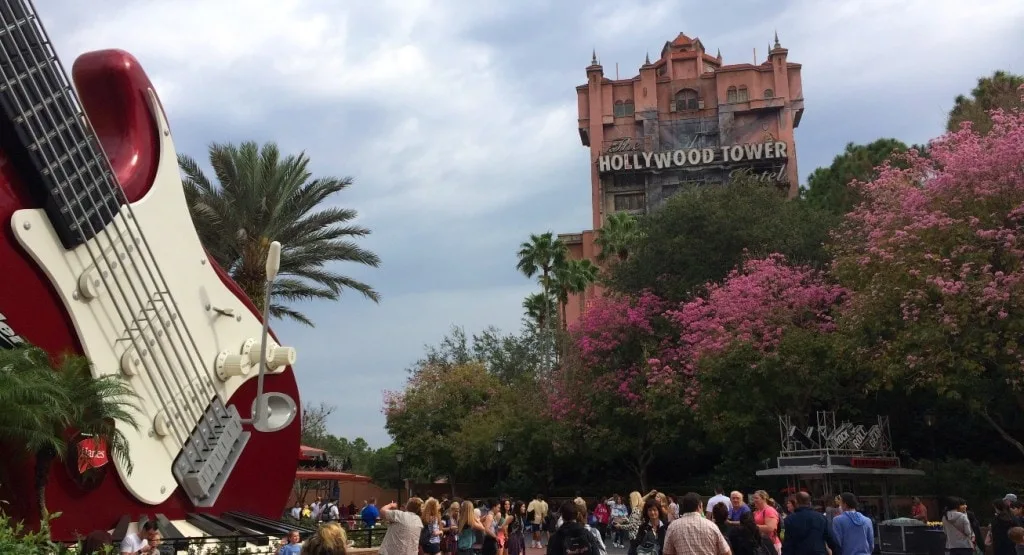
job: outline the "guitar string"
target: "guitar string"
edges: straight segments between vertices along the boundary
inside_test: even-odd
[[[64,151],[68,153],[69,161],[73,161],[71,155],[76,149],[84,159],[89,160],[78,144],[74,150],[68,146],[65,138],[61,132],[59,127],[64,126],[70,130],[70,126],[76,122],[76,114],[70,114],[64,118],[55,118],[50,110],[49,101],[56,105],[57,95],[51,90],[48,96],[41,93],[36,77],[41,76],[41,72],[44,67],[35,56],[31,43],[24,32],[23,25],[31,25],[31,17],[19,18],[9,1],[4,0],[7,10],[15,21],[6,27],[8,36],[16,45],[14,32],[19,33],[24,41],[25,49],[34,63],[30,64],[27,56],[23,52],[21,58],[25,65],[25,73],[24,77],[15,76],[17,83],[20,87],[27,101],[31,102],[31,98],[23,81],[29,80],[35,90],[37,97],[41,102],[39,107],[27,110],[21,104],[21,100],[16,94],[12,94],[12,98],[25,119],[25,129],[32,138],[37,149],[43,154],[42,149],[44,142],[53,149],[54,145],[52,139],[45,136],[40,138],[28,122],[28,114],[33,113],[37,120],[41,120],[40,116],[43,111],[54,126],[55,130],[54,135],[63,145]],[[173,389],[162,374],[158,371],[154,372],[149,365],[144,365],[149,376],[153,390],[164,409],[172,405],[180,415],[182,411],[177,401],[177,397],[172,394]],[[131,327],[121,308],[115,301],[115,307],[122,322],[139,354],[153,349],[148,349],[143,340],[135,334],[131,333]],[[176,440],[184,446],[187,442],[188,434],[181,431],[181,426],[175,418],[170,417],[165,420],[174,433]],[[95,237],[99,235],[95,229],[82,202],[82,195],[76,195],[76,201],[83,212],[84,218],[79,218],[79,228],[83,224],[87,225]],[[82,172],[82,168],[76,165],[76,175],[85,187],[85,191],[90,200],[96,201],[92,195],[93,189],[88,186],[89,181],[85,180]],[[50,164],[50,171],[58,170],[64,174],[65,182],[73,182],[59,158]],[[87,243],[86,249],[90,256],[96,269],[101,271],[102,267],[93,246]],[[74,209],[74,204],[69,201],[62,186],[56,185],[55,190],[61,197],[68,209]],[[8,51],[2,51],[3,55],[15,74],[17,74],[17,68]],[[135,291],[136,297],[147,321],[154,330],[153,325],[145,306],[138,297],[137,291]],[[115,278],[114,283],[124,300],[128,301],[128,296],[119,281]],[[107,279],[102,279],[103,284],[112,298],[116,298]],[[116,265],[111,263],[101,248],[100,253],[109,270]],[[167,402],[157,382],[162,382],[172,402]],[[8,86],[14,93],[14,84],[8,78]],[[144,346],[140,349],[138,344],[141,340]],[[113,243],[108,232],[108,242]],[[153,374],[160,376],[159,381]],[[164,352],[165,358],[169,362],[168,358]],[[139,358],[145,361],[145,356]],[[38,47],[45,47],[42,43]]]
[[[96,167],[99,171],[99,177],[90,173],[90,177],[102,180],[108,187],[108,191],[113,191],[115,196],[120,196],[129,215],[123,222],[126,227],[130,228],[132,224],[126,220],[133,220],[138,236],[134,236],[129,228],[129,235],[135,245],[143,255],[142,262],[150,279],[155,286],[162,287],[165,291],[157,291],[155,295],[146,289],[147,296],[155,297],[163,295],[170,299],[176,321],[172,320],[173,326],[180,342],[186,350],[191,345],[197,358],[202,362],[203,356],[197,346],[191,333],[184,324],[176,301],[167,283],[144,234],[129,202],[123,190],[118,184],[101,146],[97,149],[98,144],[90,141],[86,145],[92,158],[106,164],[107,171],[102,171],[103,167]],[[193,374],[199,381],[199,385],[204,388],[204,393],[212,398],[217,396],[218,392],[210,375],[204,371],[206,366],[201,362],[196,363],[196,359],[189,357],[190,365],[184,365],[179,356],[179,363],[183,369],[190,366]],[[61,94],[75,112],[76,116],[88,122],[88,118],[80,108],[77,100],[69,84],[65,82],[61,90],[52,92]],[[31,4],[32,0],[26,0],[32,11],[32,29],[41,44],[49,45],[52,51],[52,44]],[[57,79],[64,82],[66,73],[61,62],[54,52],[49,62],[56,68]],[[138,243],[140,239],[153,262],[152,265],[160,279],[158,280]],[[141,285],[145,286],[146,282],[138,268],[135,257],[131,261],[140,278]],[[117,215],[109,209],[109,205],[104,203],[100,205],[112,217]],[[83,132],[88,133],[92,131],[90,123]],[[186,344],[185,336],[190,340]],[[91,137],[96,138],[93,131]],[[119,233],[121,229],[115,228]]]
[[[96,164],[84,164],[92,182],[82,178],[83,167],[76,167],[75,172],[83,184],[91,182],[94,186],[90,187],[86,186],[85,191],[93,203],[92,212],[99,213],[101,207],[107,209],[107,215],[111,216],[111,222],[98,234],[88,217],[89,213],[82,201],[82,196],[76,196],[76,200],[85,217],[83,222],[87,224],[95,237],[100,238],[101,233],[107,237],[109,245],[113,246],[111,225],[121,240],[121,244],[126,247],[130,247],[116,222],[115,215],[110,209],[108,202],[113,199],[103,199],[104,195],[95,186],[101,182],[93,172],[93,167],[101,172],[101,177],[105,177],[102,164],[107,159],[99,157],[97,153],[90,148],[90,152],[83,152],[83,144],[77,141],[72,140],[74,150],[85,160],[95,160]],[[203,407],[194,405],[183,394],[186,389],[183,385],[177,372],[170,373],[171,379],[176,387],[177,393],[171,386],[165,373],[161,371],[161,366],[157,363],[156,372],[172,400],[169,405],[162,396],[158,396],[165,412],[164,422],[174,426],[176,430],[180,427],[184,428],[184,440],[176,437],[181,446],[185,446],[190,439],[195,440],[189,432],[193,424],[182,422],[186,414],[194,421],[198,422],[203,416]],[[163,341],[163,332],[154,324],[149,306],[157,308],[156,296],[149,291],[141,273],[138,269],[134,257],[129,249],[128,259],[139,278],[138,285],[144,289],[147,297],[145,301],[140,297],[135,280],[129,280],[128,284],[137,302],[140,313],[157,337],[149,339],[150,353],[155,353],[154,346],[159,350],[167,366],[173,368],[173,364]],[[33,83],[41,98],[49,98],[57,101],[58,95],[63,97],[68,103],[65,107],[56,101],[52,103],[60,113],[62,108],[69,109],[71,113],[63,114],[61,119],[54,117],[49,104],[43,104],[47,116],[55,123],[62,121],[68,124],[72,122],[82,125],[80,110],[75,110],[76,104],[73,97],[69,98],[67,92],[70,88],[68,84],[63,82],[63,67],[57,66],[53,76],[61,90],[57,91],[53,90],[52,85],[44,79],[43,84],[47,91],[47,95],[41,94],[38,80]],[[48,46],[52,47],[45,36],[40,36],[39,30],[31,23],[38,23],[38,19],[33,20],[31,15],[24,21],[35,34],[36,43],[42,49]],[[104,260],[107,264],[109,273],[124,299],[130,305],[128,297],[116,276],[115,268],[116,262],[112,265],[105,255]],[[44,68],[44,62],[36,58],[36,54],[31,47],[27,51],[32,58],[36,68]],[[73,150],[67,143],[66,137],[58,132],[54,135],[63,143],[64,150],[69,153]],[[184,368],[177,348],[169,337],[168,343],[180,365]],[[19,26],[17,30],[27,44],[32,45],[25,35],[24,27]],[[90,130],[83,126],[81,130],[86,141],[90,138],[88,134]],[[70,179],[64,166],[57,167],[70,183]],[[183,401],[186,408],[191,410],[183,411],[179,402],[179,396],[184,397]],[[154,390],[159,390],[157,380],[150,375]],[[172,405],[176,412],[170,415],[166,414],[166,410]],[[96,205],[96,200],[93,195],[94,191],[100,195],[100,203]],[[73,204],[67,203],[65,194],[61,191],[63,197],[69,208],[74,208]],[[53,52],[53,58],[45,61],[52,64],[56,56]],[[100,266],[98,260],[93,256],[95,266]],[[130,334],[131,328],[126,323],[126,331]],[[205,437],[201,437],[202,443],[208,445]],[[53,147],[52,140],[46,138],[49,145]],[[201,450],[203,446],[193,444],[197,448]],[[191,382],[186,379],[185,383],[191,386]],[[105,182],[109,189],[111,183]],[[126,265],[122,261],[122,268]],[[68,132],[72,129],[68,126]],[[86,142],[86,146],[92,146]],[[159,322],[159,314],[156,317]]]

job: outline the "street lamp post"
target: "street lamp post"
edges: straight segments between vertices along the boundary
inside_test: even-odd
[[[934,430],[933,430],[936,420],[934,412],[929,410],[924,413],[924,420],[928,430],[930,449],[930,458],[934,460],[936,458],[934,436]]]
[[[499,436],[495,439],[494,444],[495,450],[498,455],[498,483],[500,488],[501,478],[502,462],[501,458],[501,454],[504,448],[504,438],[501,436]]]
[[[395,456],[398,466],[398,473],[401,486],[399,490],[398,503],[400,507],[402,503],[402,491],[404,488],[404,480],[402,472],[402,463],[404,458],[404,454],[403,450],[399,448],[396,452]]]

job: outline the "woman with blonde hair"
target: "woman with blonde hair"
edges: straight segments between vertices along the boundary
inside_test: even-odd
[[[424,526],[424,531],[422,537],[426,540],[420,544],[424,554],[433,555],[439,553],[441,549],[441,537],[444,533],[441,526],[440,504],[437,499],[430,497],[424,502],[420,516]]]
[[[339,524],[332,522],[320,526],[314,535],[307,539],[301,550],[301,555],[346,555],[347,551],[347,537],[345,531]]]
[[[781,554],[781,540],[778,535],[781,520],[778,511],[772,506],[770,497],[766,491],[762,490],[758,490],[753,494],[754,510],[754,520],[762,536],[767,537],[775,547],[777,552]]]
[[[657,490],[652,490],[642,497],[638,491],[634,491],[629,494],[629,501],[630,511],[625,529],[627,533],[630,542],[636,539],[637,532],[644,519],[643,508],[647,500],[657,495]]]
[[[588,524],[588,516],[589,512],[586,501],[580,497],[576,497],[573,501],[577,509],[577,521],[594,536],[598,547],[600,555],[607,555],[607,549],[600,531]]]
[[[480,532],[494,539],[494,533],[483,525],[475,513],[473,503],[467,500],[462,503],[458,522],[457,551],[458,555],[473,555],[476,536],[476,532]]]
[[[442,527],[445,532],[441,542],[441,551],[446,555],[454,555],[457,551],[457,543],[459,528],[460,510],[460,506],[457,501],[453,501],[450,505],[447,512],[442,520]]]

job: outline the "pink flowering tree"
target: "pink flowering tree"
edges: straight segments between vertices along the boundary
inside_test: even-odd
[[[859,356],[873,364],[878,376],[888,384],[931,389],[974,410],[1024,455],[1024,446],[989,415],[993,403],[1013,403],[1024,409],[1024,349],[1021,344],[1024,329],[1024,137],[1024,111],[1011,113],[992,112],[992,131],[980,137],[967,126],[930,142],[928,158],[909,152],[906,169],[884,167],[876,180],[859,185],[864,202],[851,213],[836,234],[834,275],[857,295],[847,324],[860,344]]]
[[[650,292],[637,296],[605,296],[596,301],[570,330],[573,348],[560,366],[550,377],[548,391],[549,410],[552,417],[583,440],[593,455],[621,460],[634,472],[640,483],[640,489],[647,491],[647,470],[659,449],[676,443],[683,433],[691,432],[689,407],[677,401],[688,386],[685,377],[666,368],[657,358],[665,343],[672,341],[677,332],[664,314],[667,305]]]
[[[799,421],[824,405],[830,405],[851,384],[833,357],[832,332],[836,329],[835,318],[847,295],[844,289],[827,281],[822,273],[810,267],[790,264],[783,255],[774,254],[765,258],[748,260],[731,272],[723,282],[707,284],[705,294],[667,312],[667,316],[679,330],[677,342],[662,351],[662,363],[688,379],[683,398],[698,412],[705,427],[725,445],[741,446],[747,456],[755,449],[777,449],[777,415],[788,414]]]

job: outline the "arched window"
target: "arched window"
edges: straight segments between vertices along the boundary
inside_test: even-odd
[[[675,107],[676,111],[699,110],[699,99],[697,91],[692,89],[682,89],[675,94]]]
[[[765,88],[763,95],[765,99],[769,99],[774,98],[774,92],[771,88],[767,88],[766,90]]]
[[[733,103],[737,102],[737,90],[735,86],[730,86],[727,90],[727,98],[726,103]]]
[[[634,101],[631,98],[624,101],[622,100],[615,101],[613,108],[614,117],[630,117],[634,115],[635,109]]]
[[[740,86],[737,92],[737,102],[746,102],[749,100],[748,91],[745,86]]]

